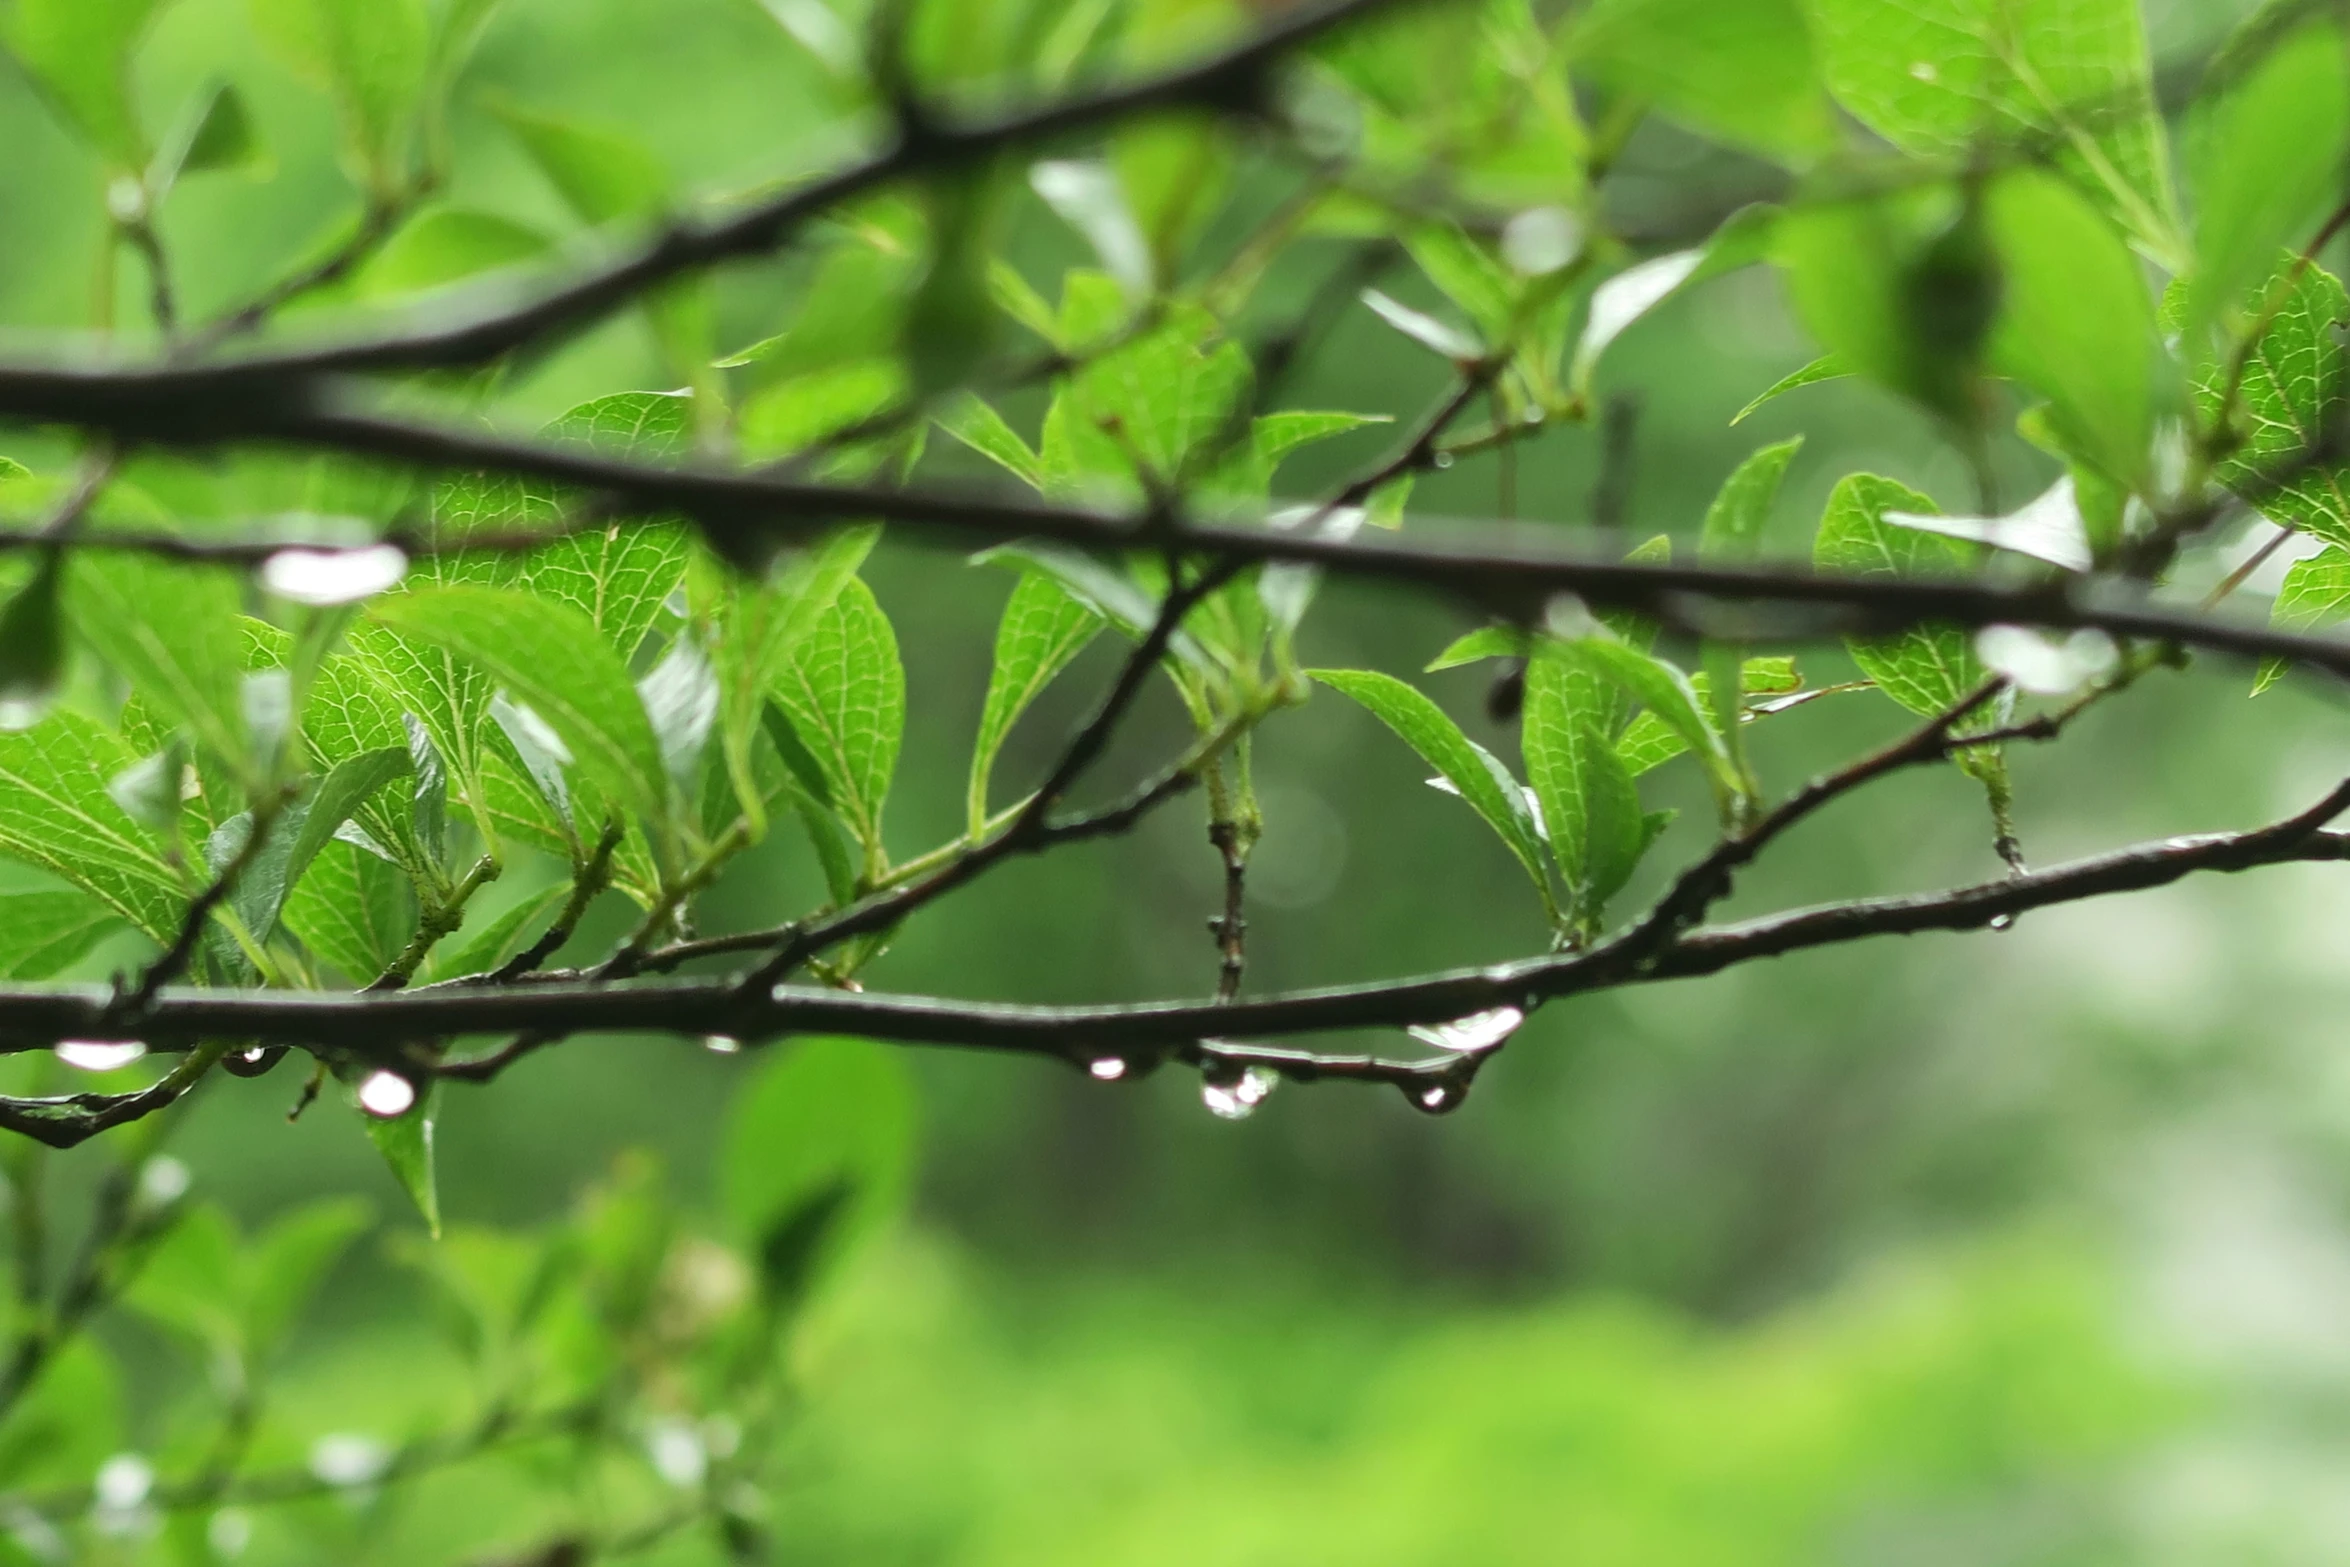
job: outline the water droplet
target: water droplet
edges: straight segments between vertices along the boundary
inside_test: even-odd
[[[143,1201],[155,1208],[168,1207],[185,1195],[192,1185],[192,1173],[184,1162],[169,1156],[150,1158],[141,1168],[138,1179],[138,1194]]]
[[[397,545],[381,544],[352,549],[328,550],[294,547],[272,553],[262,565],[264,587],[277,596],[308,605],[329,606],[347,603],[384,591],[398,582],[408,568],[408,557]]]
[[[1451,453],[1441,450],[1432,454],[1430,461],[1432,467],[1439,470],[1450,469],[1454,464],[1455,459]]]
[[[1226,1082],[1202,1081],[1202,1098],[1208,1109],[1220,1118],[1231,1120],[1245,1119],[1272,1091],[1279,1079],[1264,1067],[1251,1066],[1236,1079]]]
[[[1446,1115],[1459,1108],[1466,1096],[1465,1085],[1448,1082],[1433,1082],[1415,1086],[1409,1083],[1402,1085],[1406,1096],[1416,1109],[1430,1115]]]
[[[151,1464],[138,1453],[119,1453],[102,1462],[93,1480],[94,1522],[102,1533],[119,1535],[140,1532],[147,1518],[146,1504],[155,1483],[155,1472]]]
[[[371,1436],[354,1433],[334,1433],[320,1437],[312,1446],[309,1456],[309,1469],[322,1482],[335,1487],[356,1487],[369,1484],[381,1477],[390,1463],[392,1454],[387,1446]]]
[[[1988,929],[1997,932],[2003,932],[2014,928],[2018,918],[2012,913],[2002,913],[1992,917],[1988,923]]]
[[[1093,1078],[1102,1081],[1115,1081],[1125,1076],[1128,1070],[1128,1063],[1124,1058],[1111,1056],[1096,1059],[1089,1064],[1088,1071]]]
[[[649,1460],[656,1473],[669,1484],[681,1490],[700,1486],[708,1471],[708,1453],[701,1435],[692,1425],[680,1420],[668,1419],[655,1422],[646,1431],[646,1447]]]
[[[54,1054],[61,1062],[85,1071],[102,1072],[115,1070],[137,1061],[148,1052],[145,1044],[138,1041],[114,1041],[75,1040],[59,1042],[54,1048]]]
[[[1522,417],[1525,424],[1531,427],[1539,427],[1547,421],[1547,410],[1539,406],[1527,408]]]
[[[1405,1031],[1413,1038],[1437,1048],[1461,1054],[1473,1054],[1493,1049],[1507,1041],[1526,1021],[1526,1013],[1515,1006],[1504,1006],[1480,1012],[1438,1025],[1411,1025]]]
[[[358,1091],[358,1103],[368,1114],[384,1119],[395,1119],[405,1114],[417,1103],[416,1085],[406,1077],[389,1070],[376,1070],[363,1081]]]
[[[740,1039],[722,1034],[713,1034],[705,1037],[703,1042],[706,1049],[714,1054],[727,1055],[739,1054],[743,1047]]]

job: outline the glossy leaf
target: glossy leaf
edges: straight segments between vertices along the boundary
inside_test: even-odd
[[[1557,913],[1537,825],[1520,785],[1497,759],[1470,739],[1436,704],[1416,689],[1392,677],[1372,671],[1316,669],[1310,676],[1361,704],[1416,751],[1501,838],[1532,879],[1555,919]]]
[[[373,853],[340,839],[328,842],[282,903],[279,921],[309,952],[333,967],[355,986],[370,983],[392,966],[415,930],[417,914],[412,884],[402,871]]]
[[[115,737],[80,714],[59,710],[26,730],[0,732],[0,854],[40,868],[87,890],[157,942],[170,940],[187,901],[177,874],[164,862],[154,837],[125,813],[109,792],[108,783],[135,760]]]
[[[76,555],[67,573],[67,604],[76,632],[128,681],[163,721],[183,728],[201,746],[234,769],[249,769],[247,727],[241,691],[246,661],[236,623],[243,601],[236,575],[218,568],[167,565],[128,552],[90,551]]]
[[[441,1235],[441,1215],[437,1186],[435,1138],[440,1083],[436,1080],[422,1087],[412,1108],[402,1115],[387,1118],[360,1111],[364,1129],[397,1182],[411,1199],[432,1237]]]
[[[1842,356],[1831,353],[1818,357],[1776,382],[1742,408],[1730,421],[1732,427],[1742,423],[1766,404],[1789,392],[1813,385],[1849,377],[1855,372]]]
[[[1570,916],[1586,928],[1595,926],[1607,903],[1632,875],[1644,846],[1640,800],[1630,772],[1576,699],[1567,679],[1568,669],[1555,650],[1546,649],[1529,661],[1521,739],[1530,786],[1539,802],[1548,839],[1568,891]]]
[[[2308,461],[2332,435],[2350,401],[2350,358],[2345,355],[2342,333],[2350,323],[2350,298],[2334,275],[2315,265],[2297,268],[2288,263],[2257,297],[2265,297],[2270,319],[2246,357],[2235,426],[2243,439],[2216,468],[2218,479],[2254,501],[2263,515],[2334,545],[2350,549],[2350,494],[2344,489],[2350,465]],[[2218,418],[2227,381],[2224,365],[2207,368],[2196,391],[2206,418]]]
[[[80,960],[101,941],[124,928],[122,915],[84,891],[64,889],[20,889],[0,892],[0,978],[15,980],[46,980]]]
[[[1824,79],[1837,100],[1866,125],[1909,153],[1963,157],[1987,132],[2014,137],[2052,133],[2058,163],[2128,231],[2159,254],[2175,258],[2180,250],[2166,139],[2157,107],[2138,0],[1804,0]]]
[[[2350,619],[2350,551],[2330,546],[2316,554],[2297,561],[2288,570],[2272,608],[2272,623],[2280,629],[2302,632],[2316,632]],[[2272,660],[2263,663],[2253,689],[2257,695],[2283,677],[2286,666]]]
[[[1932,514],[1937,510],[1930,498],[1890,479],[1856,474],[1840,482],[1830,499],[1815,542],[1814,559],[1820,569],[1865,579],[1964,575],[1974,563],[1974,547],[1930,532],[1894,526],[1882,520],[1888,511]],[[1940,714],[1989,678],[1965,629],[1930,623],[1888,638],[1848,639],[1848,648],[1862,672],[1893,700],[1921,715]]]
[[[664,819],[668,777],[656,738],[623,663],[598,634],[592,620],[571,605],[515,592],[462,586],[424,590],[377,601],[370,613],[395,630],[463,658],[483,669],[548,723],[584,770],[636,814],[647,820]]]
[[[1043,572],[1022,573],[1000,619],[988,688],[974,748],[967,794],[967,833],[978,838],[988,818],[988,786],[996,758],[1015,721],[1048,683],[1093,640],[1103,626],[1102,617]]]
[[[818,616],[811,631],[787,649],[770,689],[822,770],[833,803],[866,851],[869,863],[877,863],[882,853],[882,811],[896,765],[905,716],[905,685],[894,633],[869,587],[851,577]]]

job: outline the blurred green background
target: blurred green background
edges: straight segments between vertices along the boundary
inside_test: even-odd
[[[1888,941],[1551,1007],[1531,1022],[1457,1116],[1429,1120],[1386,1091],[1287,1088],[1245,1123],[1211,1119],[1184,1073],[1106,1087],[1042,1063],[923,1054],[923,1178],[911,1219],[823,1301],[803,1351],[807,1403],[773,1519],[785,1561],[903,1563],[2139,1563],[2350,1562],[2350,1081],[2339,1046],[2346,899],[2337,872],[2300,866],[2030,917],[2010,933]],[[1503,850],[1362,712],[1325,696],[1266,731],[1257,758],[1269,825],[1251,886],[1250,989],[1376,977],[1533,951],[1543,923]],[[561,230],[561,207],[480,105],[497,98],[633,127],[696,192],[733,192],[822,162],[840,134],[826,75],[757,5],[729,0],[511,0],[491,31],[458,117],[457,199]],[[1798,555],[1836,477],[1884,471],[1964,507],[1967,470],[1891,400],[1847,382],[1794,394],[1733,431],[1730,415],[1812,352],[1763,270],[1712,282],[1642,323],[1610,359],[1605,390],[1640,400],[1629,534],[1690,533],[1719,480],[1754,445],[1806,434],[1774,538]],[[908,930],[868,983],[964,996],[1066,1001],[1200,992],[1212,985],[1217,863],[1188,802],[1129,839],[1010,866]],[[2350,766],[2350,724],[2326,694],[2295,685],[2247,702],[2248,670],[2206,663],[2097,712],[2062,749],[2017,757],[2021,833],[2036,862],[2164,833],[2246,825],[2301,804]],[[444,1202],[454,1220],[524,1225],[562,1210],[626,1148],[651,1148],[692,1201],[706,1194],[713,1132],[747,1064],[654,1039],[594,1039],[543,1054],[490,1090],[454,1095],[441,1125]],[[192,188],[166,222],[199,314],[305,246],[346,203],[325,106],[251,47],[240,0],[182,0],[147,51],[142,92],[165,105],[224,68],[254,96],[275,177]],[[869,572],[905,643],[913,717],[891,819],[904,854],[952,836],[1003,580],[945,554],[887,550]],[[1732,913],[1994,874],[1978,791],[1949,771],[1894,779],[1796,834],[1744,883]],[[87,322],[99,176],[13,75],[0,83],[0,320],[27,330]],[[284,1121],[284,1075],[217,1086],[178,1145],[204,1189],[254,1219],[327,1189],[366,1192],[395,1231],[415,1223],[347,1116]],[[361,1256],[341,1272],[287,1395],[315,1429],[408,1419],[454,1378],[399,1271]],[[1306,661],[1412,672],[1469,623],[1450,606],[1393,592],[1333,587],[1306,631]],[[1355,310],[1289,401],[1409,416],[1440,388],[1441,366]],[[511,389],[510,412],[543,417],[600,392],[660,384],[642,329],[620,323],[564,350]],[[1741,189],[1758,175],[1660,129],[1637,139],[1613,195],[1627,224],[1669,228],[1691,186]],[[1765,777],[1782,787],[1895,729],[1884,704],[1821,702],[1758,732]],[[785,919],[819,897],[814,867],[787,845],[740,865],[707,906],[707,929]],[[1598,441],[1565,428],[1525,450],[1516,479],[1524,516],[1586,518]],[[2189,67],[2246,8],[2232,0],[2167,0],[2148,9],[2163,65]],[[1003,776],[1039,767],[1102,673],[1100,648],[1017,732]],[[727,280],[726,341],[762,338],[789,316],[787,267]],[[1474,461],[1422,481],[1416,513],[1489,515],[1498,470]],[[1029,209],[1019,253],[1047,291],[1077,242]],[[1315,453],[1287,476],[1300,493],[1381,449],[1376,430]],[[1171,698],[1109,769],[1132,778],[1179,732]],[[1491,746],[1477,673],[1427,682]],[[1840,653],[1806,655],[1814,682],[1843,678]],[[435,1504],[452,1532],[470,1504],[461,1485]],[[1684,826],[1660,863],[1700,847]]]

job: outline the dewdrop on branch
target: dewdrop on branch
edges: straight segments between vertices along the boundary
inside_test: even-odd
[[[407,1113],[417,1102],[417,1089],[412,1081],[398,1073],[388,1070],[377,1070],[369,1075],[359,1087],[357,1096],[360,1107],[370,1115],[383,1119],[395,1119]]]
[[[138,1041],[71,1040],[60,1042],[54,1046],[54,1054],[59,1061],[81,1070],[95,1073],[116,1070],[139,1060],[147,1053],[146,1044]]]
[[[1222,1082],[1207,1080],[1202,1083],[1202,1101],[1216,1117],[1229,1120],[1246,1119],[1266,1099],[1279,1081],[1275,1074],[1262,1066],[1250,1066],[1236,1079]]]
[[[296,547],[273,552],[262,565],[262,584],[274,595],[303,604],[322,607],[345,604],[380,593],[396,584],[408,569],[408,556],[396,545],[378,544],[351,549],[327,550]]]

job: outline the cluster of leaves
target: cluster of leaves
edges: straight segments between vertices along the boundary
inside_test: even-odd
[[[1012,573],[968,771],[962,831],[905,856],[885,824],[908,708],[896,632],[861,572],[879,529],[840,525],[786,556],[599,497],[485,472],[432,478],[355,459],[89,450],[0,473],[0,510],[47,522],[0,563],[0,853],[29,871],[0,895],[0,979],[52,978],[119,937],[158,950],[120,1017],[164,982],[312,990],[514,983],[561,952],[599,898],[626,900],[631,934],[587,976],[612,981],[695,955],[697,900],[734,859],[785,827],[813,846],[818,915],[891,895],[1032,829],[1052,797],[1003,798],[995,772],[1022,714],[1105,632],[1152,650],[1196,732],[1175,773],[1200,782],[1233,878],[1265,826],[1249,780],[1249,736],[1321,684],[1365,707],[1423,758],[1528,872],[1554,946],[1594,944],[1670,817],[1642,800],[1643,777],[1687,755],[1734,846],[1768,813],[1745,727],[1830,691],[1866,687],[1928,719],[1968,709],[1960,740],[2002,726],[2019,694],[2094,697],[2149,668],[2162,651],[1927,624],[1848,641],[1863,680],[1812,689],[1768,624],[1706,623],[1686,649],[1650,620],[1563,603],[1462,637],[1430,669],[1498,659],[1521,754],[1513,770],[1410,682],[1301,660],[1316,571],[1197,558],[1181,525],[1232,518],[1330,541],[1403,525],[1415,474],[1586,421],[1608,390],[1608,350],[1648,312],[1732,269],[1770,266],[1824,355],[1756,400],[1849,374],[1916,405],[1983,476],[1971,516],[1877,474],[1844,475],[1813,535],[1814,567],[1841,577],[2159,575],[2228,490],[2328,548],[2295,568],[2275,613],[2294,626],[2350,615],[2350,510],[2328,448],[2350,381],[2342,286],[2309,258],[2350,140],[2350,60],[2336,21],[2280,3],[2220,62],[2189,121],[2182,201],[2134,0],[1598,0],[1554,18],[1527,0],[1475,0],[1382,16],[1321,43],[1241,123],[1197,109],[1113,126],[1087,155],[923,167],[829,212],[802,235],[781,328],[729,353],[706,279],[666,276],[635,301],[667,386],[597,397],[550,424],[540,443],[658,472],[690,459],[882,489],[995,465],[1045,498],[1129,516],[1146,547],[1114,556],[1015,542],[979,557]],[[550,254],[555,237],[446,200],[451,94],[495,7],[483,0],[255,0],[252,20],[270,51],[333,99],[355,206],[251,302],[204,330],[207,347],[293,306],[408,304]],[[103,297],[101,325],[185,345],[161,219],[185,176],[268,165],[238,86],[208,85],[152,137],[131,82],[158,0],[16,0],[0,40],[99,163],[110,212],[105,276],[127,246],[152,283],[145,319]],[[1222,24],[1211,6],[913,6],[869,62],[820,4],[768,8],[833,73],[845,117],[926,95],[966,107],[1177,56]],[[581,1394],[658,1327],[674,1242],[660,1203],[623,1185],[559,1249],[452,1236],[433,1263],[467,1300],[488,1386],[544,1359]],[[1281,464],[1376,417],[1278,406],[1299,333],[1254,341],[1297,249],[1337,244],[1385,283],[1362,306],[1445,365],[1452,391],[1400,453],[1314,504],[1276,505]],[[681,1406],[744,1383],[741,1356],[881,1181],[817,1119],[760,1132],[739,1164],[757,1298],[655,1379]],[[148,1304],[250,1376],[349,1218],[321,1211],[244,1248],[216,1219],[184,1220],[154,1244]],[[1787,201],[1728,214],[1702,246],[1645,258],[1609,230],[1603,179],[1649,114],[1787,170]],[[500,129],[586,229],[629,230],[682,203],[662,162],[629,132],[498,101]],[[436,1229],[431,1126],[448,1040],[385,1056],[318,1051]],[[1737,467],[1692,539],[1643,544],[1636,561],[1757,559],[1799,442],[1781,441]],[[11,1102],[17,1126],[67,1136],[210,1069],[266,1070],[271,1051],[220,1039],[165,1076],[101,1051],[108,1093]],[[1990,491],[2007,425],[2044,456],[2049,492],[2005,516]],[[1050,214],[1092,255],[1040,288],[1010,240]],[[497,406],[496,372],[405,387],[454,421]],[[806,962],[846,987],[889,945],[881,920]],[[273,548],[252,517],[350,522],[350,548]],[[1953,747],[1988,792],[2004,844],[2010,787],[1996,744]],[[156,535],[267,556],[258,575],[153,548]]]
[[[912,1092],[901,1062],[862,1040],[806,1041],[765,1065],[736,1102],[717,1151],[723,1227],[708,1233],[677,1202],[650,1156],[629,1154],[562,1219],[530,1231],[457,1224],[429,1245],[412,1231],[381,1232],[383,1261],[414,1280],[458,1370],[454,1389],[434,1352],[417,1345],[419,1398],[321,1433],[303,1420],[303,1374],[290,1351],[316,1296],[373,1221],[365,1203],[345,1196],[294,1207],[249,1235],[216,1202],[188,1196],[189,1172],[163,1157],[141,1166],[123,1225],[97,1260],[123,1309],[65,1345],[35,1384],[14,1383],[0,1425],[0,1483],[10,1499],[11,1536],[0,1537],[0,1560],[93,1559],[152,1540],[176,1561],[356,1559],[427,1516],[448,1485],[499,1488],[512,1550],[626,1551],[702,1530],[729,1560],[760,1559],[767,1506],[793,1400],[792,1333],[810,1299],[903,1205],[914,1137]],[[116,1343],[131,1352],[157,1331],[195,1374],[177,1401],[129,1414]]]

